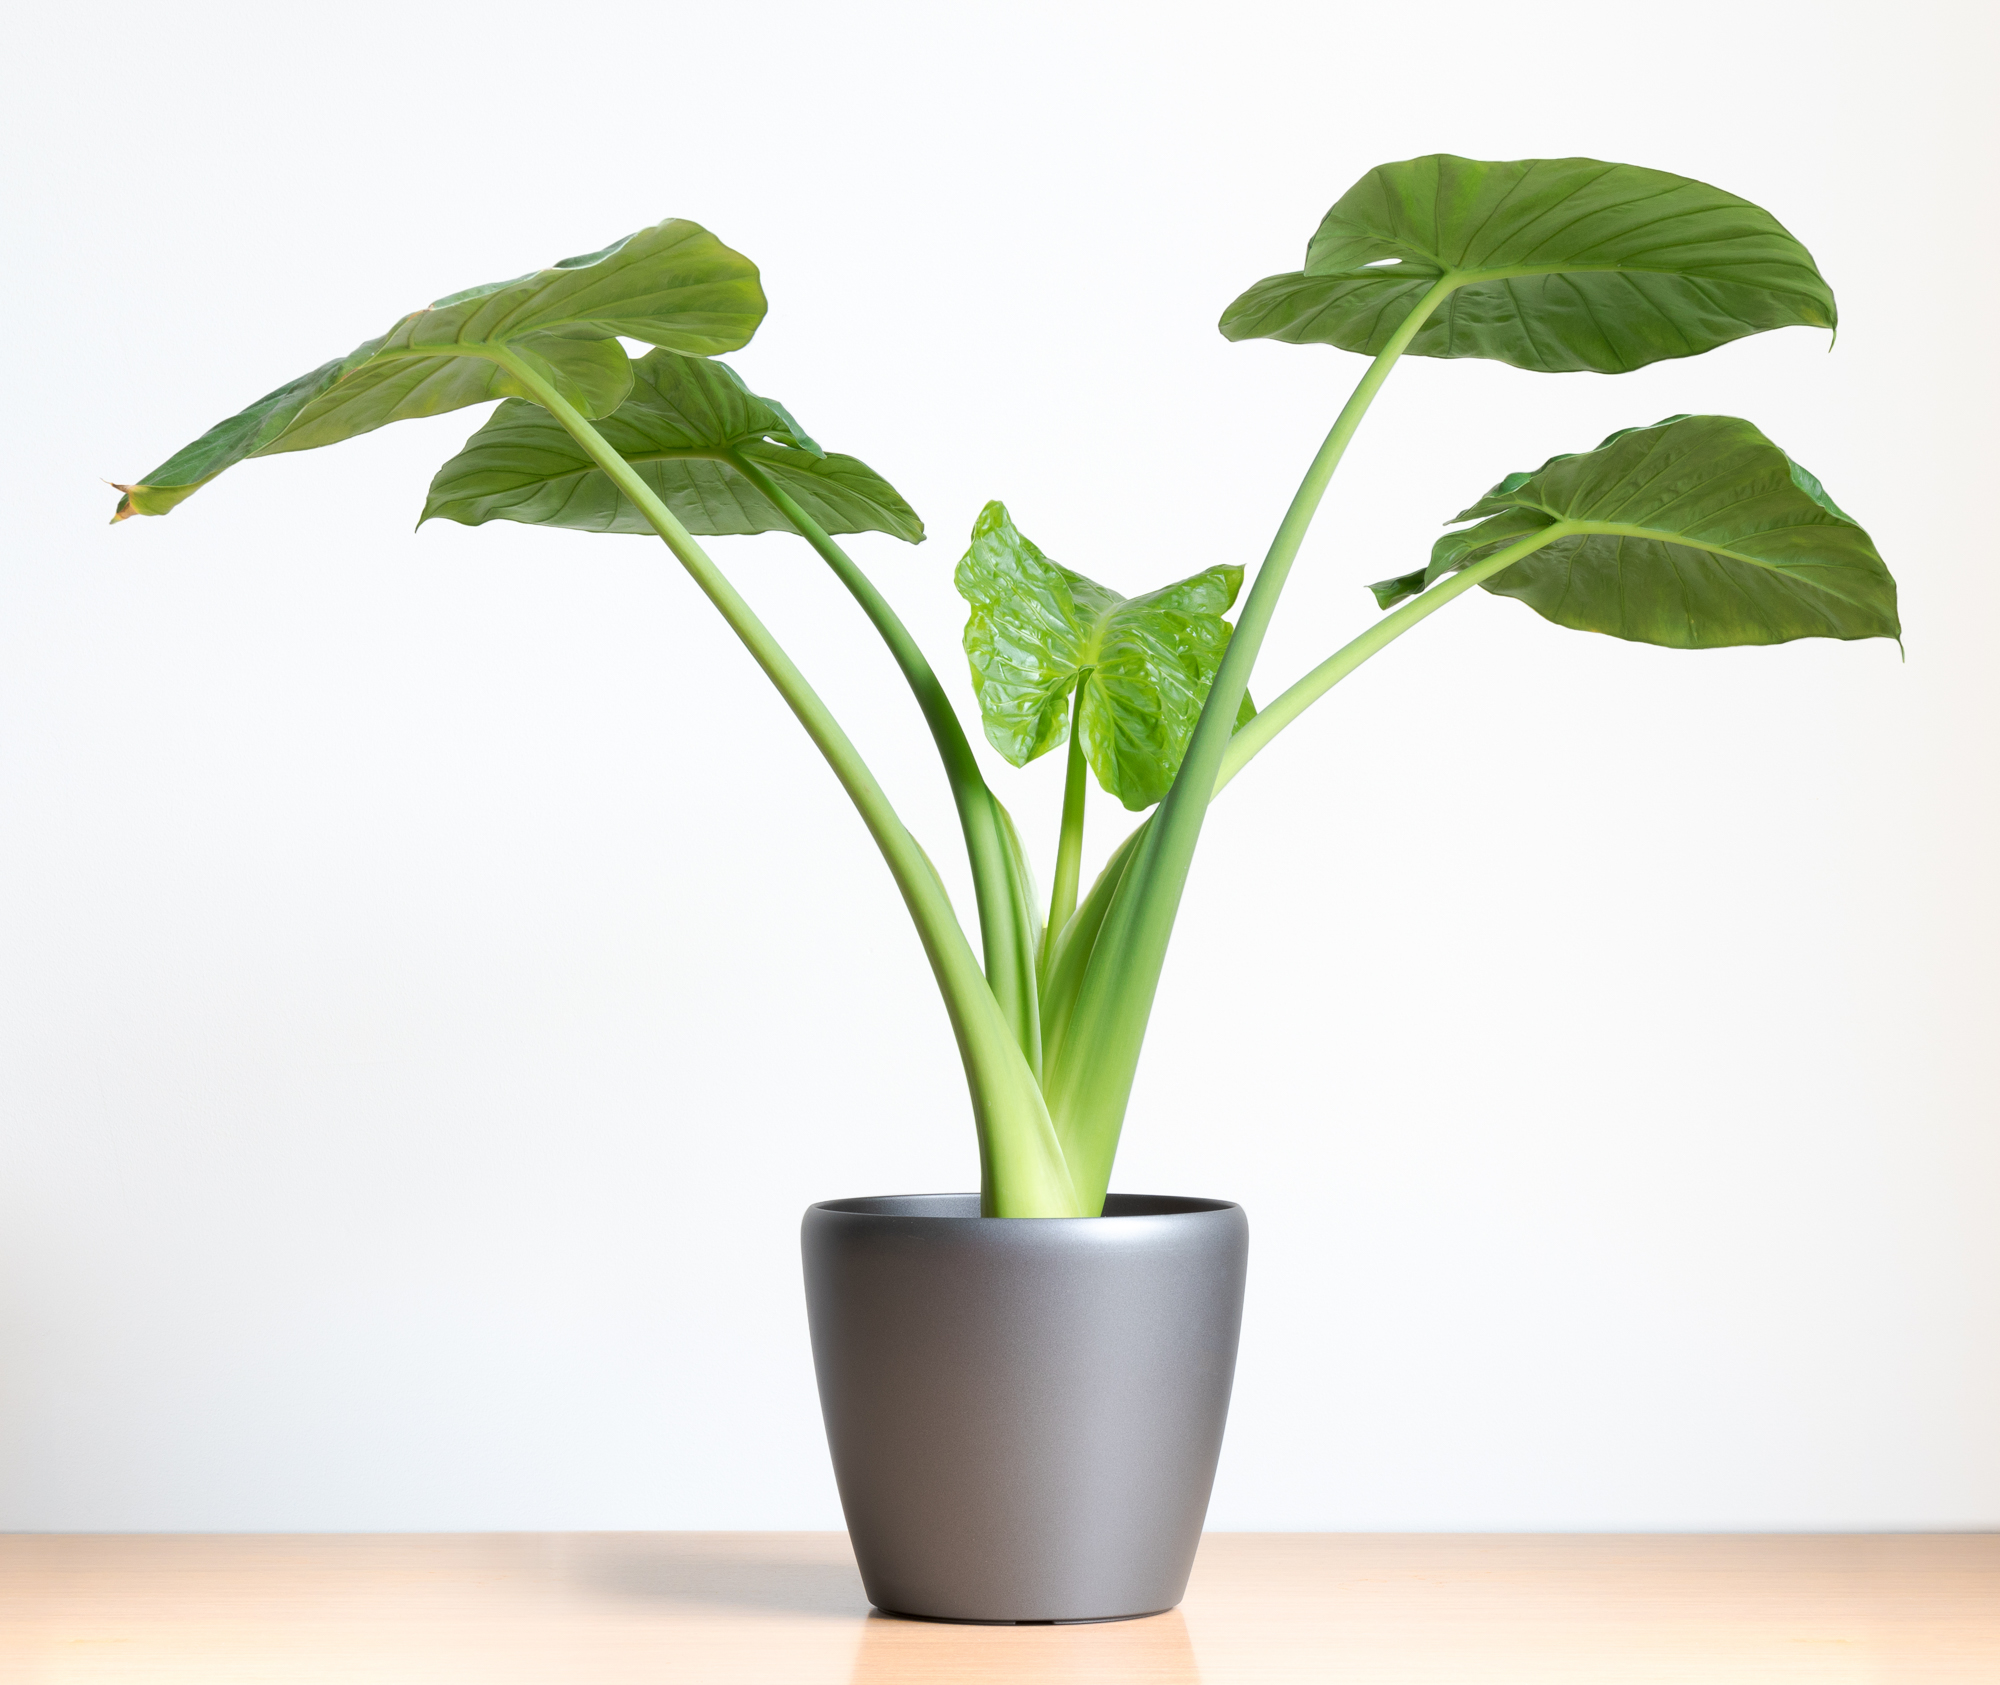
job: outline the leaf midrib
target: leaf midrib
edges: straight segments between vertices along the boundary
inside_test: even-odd
[[[735,442],[730,446],[699,449],[664,450],[621,455],[632,465],[666,461],[710,460],[732,468],[737,466],[731,459],[732,451],[743,443],[765,442],[762,435],[754,435]],[[603,470],[586,459],[578,462],[577,466],[556,473],[539,476],[529,483],[538,488],[553,487],[586,479],[593,474],[601,474]],[[503,495],[489,492],[488,497]],[[447,502],[461,500],[448,497]]]
[[[1361,268],[1315,274],[1303,269],[1297,272],[1299,279],[1324,282],[1375,280],[1388,280],[1411,286],[1434,286],[1447,281],[1454,293],[1467,287],[1488,282],[1549,275],[1582,274],[1586,273],[1667,276],[1689,281],[1700,279],[1728,284],[1751,285],[1768,294],[1805,299],[1818,303],[1817,296],[1808,289],[1776,286],[1766,283],[1731,282],[1726,275],[1711,274],[1696,276],[1686,270],[1611,263],[1603,264],[1568,263],[1473,271],[1456,271],[1446,268],[1429,275],[1399,274],[1394,270]]]
[[[1635,524],[1580,520],[1557,516],[1542,547],[1562,537],[1598,535],[1649,540],[1672,546],[1693,549],[1750,565],[1812,587],[1847,604],[1866,611],[1871,605],[1816,576],[1830,564],[1815,562],[1777,564],[1723,545],[1700,540],[1687,534]],[[1814,569],[1814,575],[1803,575],[1803,569]],[[1516,507],[1540,507],[1523,504]]]

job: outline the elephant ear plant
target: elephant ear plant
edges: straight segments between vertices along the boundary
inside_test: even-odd
[[[1521,600],[1556,625],[1682,649],[1899,635],[1894,583],[1869,538],[1807,472],[1745,420],[1679,415],[1504,478],[1452,520],[1426,565],[1372,587],[1383,616],[1257,711],[1248,699],[1253,667],[1303,539],[1352,435],[1402,355],[1488,358],[1536,372],[1624,372],[1782,326],[1835,327],[1834,297],[1805,248],[1763,209],[1704,183],[1648,169],[1576,158],[1493,163],[1436,155],[1375,168],[1333,205],[1309,244],[1303,269],[1257,282],[1223,313],[1224,336],[1334,346],[1372,359],[1308,468],[1230,627],[1243,569],[1219,564],[1129,599],[1045,557],[995,502],[979,515],[955,582],[972,607],[965,642],[987,741],[1015,766],[1068,743],[1065,795],[1046,924],[1023,848],[926,656],[834,534],[876,530],[918,543],[923,526],[896,490],[857,459],[824,451],[776,401],[753,394],[717,356],[747,343],[766,309],[755,266],[691,222],[672,220],[541,272],[451,295],[225,420],[124,493],[116,515],[164,514],[241,459],[329,444],[390,422],[498,399],[500,406],[432,482],[424,516],[657,535],[686,568],[790,706],[873,834],[916,926],[961,1049],[978,1134],[984,1213],[1010,1218],[1099,1214],[1177,911],[1210,801],[1295,718],[1356,667],[1471,587]],[[955,800],[977,902],[977,953],[934,870],[841,726],[695,535],[795,533],[816,549],[883,639],[930,728]],[[1086,768],[1131,811],[1152,810],[1079,897]],[[653,347],[634,362],[620,341]]]

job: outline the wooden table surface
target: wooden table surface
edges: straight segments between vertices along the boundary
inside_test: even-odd
[[[1268,1682],[1602,1685],[1785,1681],[2000,1685],[2000,1534],[1763,1536],[1208,1535],[1182,1608],[1150,1619],[1093,1626],[982,1628],[896,1620],[869,1614],[843,1534],[716,1533],[397,1536],[0,1536],[0,1679],[11,1685],[144,1681],[148,1685],[593,1685],[644,1681],[651,1685],[952,1685],[1264,1685]]]

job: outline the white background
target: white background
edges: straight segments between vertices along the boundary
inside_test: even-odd
[[[1504,472],[1683,409],[1751,416],[1868,524],[1902,583],[1907,641],[1681,654],[1558,631],[1518,604],[1473,593],[1334,693],[1220,803],[1204,845],[1133,1105],[1118,1186],[1238,1197],[1253,1216],[1252,1303],[1213,1524],[1233,1528],[1890,1528],[2000,1525],[2000,1229],[1994,643],[1991,39],[1969,4],[1635,6],[403,4],[46,7],[10,25],[6,570],[0,612],[0,1107],[0,1526],[33,1529],[765,1528],[838,1526],[805,1348],[794,1227],[814,1197],[969,1185],[973,1139],[944,1019],[885,873],[804,738],[662,549],[648,540],[412,523],[430,472],[480,421],[472,411],[238,469],[167,518],[107,528],[113,494],[222,415],[442,293],[589,249],[668,213],[696,218],[761,263],[773,309],[737,366],[827,442],[883,469],[930,521],[930,543],[854,545],[958,685],[952,565],[979,504],[997,495],[1057,558],[1129,591],[1258,554],[1361,360],[1326,349],[1222,342],[1214,318],[1252,280],[1296,265],[1322,210],[1369,166],[1419,153],[1604,156],[1696,175],[1765,204],[1811,247],[1841,298],[1840,341],[1793,329],[1618,379],[1406,360],[1362,433],[1308,548],[1255,686],[1268,695],[1370,619],[1363,583],[1421,562],[1440,522]],[[805,546],[771,535],[713,547],[836,706],[941,862],[956,846],[941,779],[891,666]],[[1047,857],[1061,757],[992,775]],[[1097,798],[1092,863],[1125,825]]]

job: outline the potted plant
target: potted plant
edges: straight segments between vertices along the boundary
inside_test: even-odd
[[[331,444],[390,422],[498,399],[499,407],[433,479],[423,516],[653,535],[666,542],[793,709],[876,841],[920,936],[961,1050],[979,1149],[980,1193],[829,1201],[809,1209],[803,1226],[809,1311],[835,1469],[869,1596],[884,1609],[943,1619],[1055,1622],[1144,1614],[1179,1600],[1200,1530],[1227,1409],[1247,1249],[1244,1213],[1226,1201],[1107,1194],[1112,1164],[1174,920],[1210,802],[1296,718],[1354,669],[1472,586],[1520,600],[1555,625],[1677,648],[1899,636],[1894,584],[1868,536],[1807,472],[1745,420],[1680,414],[1503,478],[1452,518],[1425,565],[1371,587],[1383,616],[1258,710],[1248,684],[1295,556],[1350,439],[1401,356],[1486,357],[1535,372],[1623,372],[1781,326],[1835,327],[1834,298],[1804,247],[1765,211],[1715,187],[1658,171],[1581,159],[1480,162],[1439,154],[1371,170],[1326,213],[1298,271],[1257,282],[1223,313],[1224,335],[1332,345],[1370,358],[1281,521],[1232,627],[1243,569],[1220,564],[1129,599],[1048,559],[994,502],[978,515],[955,581],[971,608],[964,643],[987,742],[1014,766],[1063,748],[1065,793],[1046,914],[1024,849],[927,657],[835,535],[876,530],[918,543],[923,525],[896,490],[859,460],[823,450],[778,402],[753,393],[719,356],[747,343],[766,309],[755,266],[698,225],[674,219],[545,270],[451,295],[223,421],[123,494],[116,516],[163,514],[241,459]],[[933,868],[836,719],[698,542],[698,534],[795,533],[817,550],[881,637],[929,728],[954,799],[976,899],[976,945]],[[1088,776],[1144,818],[1084,892],[1080,872]]]

